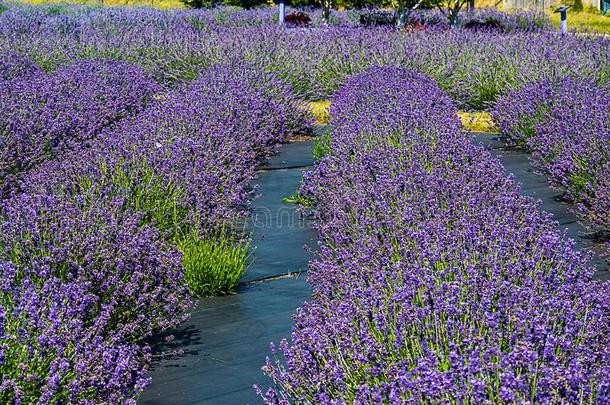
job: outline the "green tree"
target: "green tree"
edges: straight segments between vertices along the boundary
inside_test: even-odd
[[[212,0],[181,0],[182,3],[188,8],[208,8],[221,3],[220,1]]]
[[[395,7],[395,0],[342,0],[338,5],[353,9],[383,8]]]
[[[579,12],[583,11],[584,7],[583,2],[582,0],[574,0],[572,7],[572,11]]]
[[[315,7],[319,5],[317,0],[286,0],[286,4],[287,4],[293,7]],[[279,0],[274,0],[275,4],[279,3]]]

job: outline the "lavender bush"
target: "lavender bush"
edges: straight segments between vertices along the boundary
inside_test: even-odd
[[[249,183],[260,160],[274,151],[275,145],[286,138],[309,130],[310,120],[299,103],[291,95],[289,88],[280,86],[273,75],[251,70],[246,66],[212,67],[193,82],[184,85],[159,99],[145,111],[133,118],[122,122],[116,129],[104,131],[87,151],[80,150],[65,159],[49,163],[27,179],[23,187],[29,192],[46,192],[85,195],[92,200],[102,199],[109,195],[121,194],[128,195],[129,208],[146,212],[149,219],[164,231],[171,230],[172,236],[182,231],[182,224],[215,228],[232,222],[237,215],[241,216],[252,192]]]
[[[181,321],[189,304],[186,282],[192,293],[208,295],[212,284],[229,293],[243,268],[247,240],[214,240],[246,213],[255,167],[285,138],[310,132],[312,126],[299,99],[323,99],[341,88],[333,103],[332,137],[323,145],[320,164],[307,178],[302,193],[315,202],[323,251],[310,273],[315,290],[312,302],[298,311],[292,344],[282,343],[285,363],[265,365],[279,386],[264,397],[271,403],[291,399],[306,402],[402,402],[422,400],[476,402],[608,402],[608,286],[591,282],[587,258],[556,233],[552,220],[520,192],[487,152],[468,143],[455,116],[456,108],[487,109],[503,94],[541,80],[584,78],[598,87],[610,82],[609,39],[554,35],[544,21],[483,12],[471,18],[503,20],[504,32],[465,29],[445,30],[430,12],[427,33],[358,28],[356,13],[334,13],[332,26],[322,26],[319,14],[312,13],[312,29],[279,29],[272,10],[164,11],[143,9],[61,6],[35,7],[10,5],[0,15],[0,185],[2,193],[0,212],[0,402],[129,403],[148,382],[146,372],[152,355],[144,339]],[[606,205],[610,192],[598,186],[596,200]],[[596,179],[608,178],[608,166],[599,165]],[[229,257],[231,266],[219,266],[217,257]],[[375,65],[390,66],[355,76]],[[588,151],[604,151],[596,142]]]
[[[393,68],[378,68],[352,78],[333,98],[331,152],[307,178],[303,189],[316,203],[316,215],[321,241],[319,258],[311,265],[310,280],[314,288],[312,300],[297,311],[290,343],[282,340],[280,361],[268,360],[264,368],[278,386],[260,392],[266,403],[406,403],[410,402],[519,403],[605,403],[610,399],[609,368],[609,285],[593,282],[586,255],[573,250],[572,242],[561,237],[551,217],[540,211],[537,202],[520,195],[519,187],[505,175],[502,166],[482,147],[474,146],[460,129],[451,100],[430,80],[418,74]]]
[[[149,348],[141,340],[156,331],[168,328],[181,322],[190,302],[183,284],[179,253],[159,240],[157,229],[141,225],[141,213],[118,211],[122,204],[120,196],[108,204],[66,200],[50,195],[20,195],[4,202],[2,209],[2,230],[0,240],[0,306],[0,371],[2,375],[0,398],[3,403],[33,403],[120,402],[130,398],[148,384],[145,374],[150,358]]]
[[[55,25],[71,28],[79,24],[78,20],[84,17],[97,20],[103,15],[112,15],[123,20],[128,20],[130,24],[141,24],[153,18],[158,24],[172,20],[172,24],[182,20],[196,28],[203,29],[211,27],[245,28],[278,25],[278,7],[264,7],[245,9],[223,6],[219,6],[203,10],[160,10],[152,8],[140,9],[125,7],[115,7],[109,10],[96,7],[65,4],[59,7],[57,5],[32,7],[24,4],[13,4],[7,16],[23,23],[23,13],[46,28]],[[544,13],[521,10],[509,13],[503,12],[493,9],[477,9],[472,12],[462,13],[460,23],[465,23],[474,19],[479,20],[493,19],[501,22],[507,31],[533,32],[553,29],[549,19]],[[310,27],[321,28],[330,26],[355,28],[361,26],[360,15],[380,10],[331,10],[329,23],[324,20],[321,9],[308,7],[296,8],[288,6],[286,13],[303,11],[312,19]],[[426,27],[445,30],[450,28],[446,17],[439,10],[414,10],[412,16],[425,23]]]
[[[53,159],[69,150],[78,149],[91,140],[104,128],[112,125],[121,119],[141,111],[152,96],[160,91],[160,86],[153,80],[149,78],[143,69],[123,62],[99,61],[82,61],[57,70],[48,76],[37,71],[20,79],[0,82],[0,107],[3,112],[0,116],[0,186],[9,191],[24,173],[46,160]]]
[[[492,114],[502,131],[517,145],[531,151],[536,166],[548,174],[551,184],[565,190],[567,199],[575,203],[579,214],[594,227],[610,230],[610,176],[610,108],[610,89],[607,85],[599,86],[589,80],[564,79],[557,81],[544,81],[528,85],[517,91],[511,92],[501,99]]]

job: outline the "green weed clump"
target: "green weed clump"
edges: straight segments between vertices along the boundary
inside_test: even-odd
[[[238,238],[231,232],[227,230],[222,230],[205,236],[200,235],[196,233],[192,233],[180,241],[177,245],[178,249],[183,253],[184,278],[192,295],[198,297],[233,294],[239,280],[245,272],[249,261],[249,242],[243,238]]]
[[[294,192],[292,196],[283,198],[282,200],[283,202],[308,207],[313,205],[313,202],[309,197],[305,196],[300,193],[300,189],[296,189],[298,190]]]

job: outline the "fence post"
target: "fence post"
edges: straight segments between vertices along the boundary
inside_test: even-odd
[[[284,0],[280,0],[279,5],[279,22],[280,26],[283,26],[285,21],[285,5]]]
[[[555,10],[554,13],[560,13],[561,19],[560,27],[561,29],[561,33],[566,35],[567,31],[567,11],[571,6],[567,5],[563,5]]]

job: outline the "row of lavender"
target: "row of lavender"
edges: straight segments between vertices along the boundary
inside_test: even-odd
[[[489,109],[499,95],[528,83],[548,78],[584,76],[601,83],[610,82],[610,40],[599,37],[561,36],[553,32],[484,33],[460,29],[437,32],[412,33],[381,28],[371,29],[343,25],[311,29],[281,29],[271,22],[242,26],[240,14],[217,11],[181,11],[165,12],[149,9],[69,9],[59,13],[51,13],[48,8],[8,8],[0,14],[0,50],[13,50],[32,59],[47,71],[83,58],[108,58],[124,60],[144,66],[161,83],[180,82],[195,77],[198,71],[233,58],[243,60],[269,72],[275,72],[299,94],[313,100],[327,98],[349,77],[374,65],[409,67],[435,79],[461,108]]]
[[[241,9],[234,7],[218,6],[213,8],[186,10],[172,10],[172,12],[186,23],[195,25],[199,27],[215,26],[239,28],[254,27],[269,25],[277,25],[279,20],[277,7],[262,7],[247,9]],[[471,10],[461,14],[460,22],[465,25],[472,21],[484,22],[493,20],[506,31],[534,32],[553,29],[548,16],[541,12],[518,10],[510,13],[502,12],[492,8]],[[297,9],[288,6],[286,10],[287,14],[299,12],[305,13],[311,20],[307,27],[319,28],[329,26],[336,26],[356,28],[362,25],[361,16],[372,15],[389,12],[383,9],[343,10],[331,10],[329,22],[325,22],[321,9],[306,7]],[[70,17],[78,14],[85,15],[96,19],[98,15],[109,11],[95,6],[77,6],[68,3],[62,4],[56,4],[46,7],[33,7],[29,5],[16,3],[5,6],[9,8],[25,9],[35,14],[37,18],[43,19],[47,14],[64,15],[61,19],[65,22],[71,21]],[[418,21],[427,29],[443,30],[450,29],[447,17],[439,10],[412,10],[411,18]],[[128,8],[116,7],[109,12],[123,15],[132,22],[142,22],[138,16],[142,14],[142,10],[136,10]],[[150,8],[144,14],[164,21],[168,12]]]
[[[602,232],[610,232],[610,89],[609,85],[599,86],[589,80],[564,79],[556,81],[545,81],[527,85],[520,89],[509,93],[498,102],[493,111],[493,117],[503,133],[516,145],[532,152],[535,165],[548,175],[551,184],[565,190],[565,198],[576,205],[577,211],[583,219]]]
[[[272,76],[241,65],[210,68],[193,82],[172,90],[161,87],[138,66],[112,61],[80,61],[46,75],[24,58],[5,53],[0,59],[0,99],[3,107],[0,117],[0,182],[3,192],[0,204],[0,403],[119,403],[132,398],[148,384],[146,373],[152,355],[146,339],[159,330],[170,328],[183,320],[190,305],[183,258],[192,249],[196,254],[213,232],[243,214],[252,191],[249,183],[260,158],[268,155],[284,136],[307,129],[308,121],[287,87]]]
[[[306,178],[302,191],[314,199],[321,242],[319,259],[312,263],[309,277],[314,289],[312,300],[297,311],[290,343],[282,340],[280,361],[267,360],[265,369],[277,386],[261,394],[267,403],[436,403],[607,403],[610,399],[610,284],[593,281],[587,255],[574,251],[573,244],[559,233],[551,216],[541,211],[537,202],[520,194],[519,186],[504,174],[503,166],[483,148],[472,144],[459,126],[454,105],[432,80],[406,69],[376,68],[352,78],[333,98],[330,152]]]

